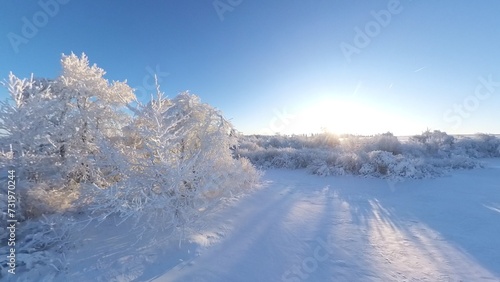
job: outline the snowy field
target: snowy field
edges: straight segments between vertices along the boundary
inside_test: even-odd
[[[500,281],[500,159],[486,159],[484,169],[454,171],[450,176],[433,179],[409,180],[397,183],[382,179],[347,176],[320,177],[308,174],[305,170],[272,169],[265,172],[263,187],[254,193],[236,200],[228,200],[224,208],[211,215],[183,243],[157,240],[152,245],[147,238],[139,242],[125,225],[115,226],[111,220],[95,228],[88,228],[77,232],[85,240],[67,254],[68,270],[48,280],[53,281],[463,281]],[[37,277],[31,272],[28,281],[41,281],[46,274]]]
[[[8,77],[10,100],[0,101],[0,131],[9,133],[0,136],[0,211],[0,236],[0,281],[342,281],[498,281],[500,272],[499,213],[500,139],[492,135],[453,136],[438,130],[429,130],[402,140],[388,132],[371,136],[337,135],[326,132],[307,135],[241,135],[217,108],[202,102],[198,96],[184,92],[171,99],[166,97],[157,84],[157,93],[146,103],[139,102],[133,88],[125,82],[110,82],[103,77],[106,71],[90,63],[85,53],[79,57],[73,53],[61,57],[62,74],[54,79]],[[258,168],[265,172],[263,179]]]

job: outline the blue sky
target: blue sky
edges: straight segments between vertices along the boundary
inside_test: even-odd
[[[10,71],[23,78],[33,73],[40,77],[56,77],[60,70],[59,60],[62,53],[86,53],[91,61],[107,71],[108,80],[127,80],[144,102],[153,91],[151,73],[159,73],[162,90],[171,98],[183,90],[189,90],[223,112],[242,133],[310,133],[326,129],[339,133],[373,134],[389,131],[399,135],[416,134],[428,129],[438,129],[453,133],[500,133],[500,37],[496,30],[500,26],[499,1],[393,1],[329,0],[307,1],[301,0],[273,1],[253,0],[105,1],[44,0],[40,1],[6,1],[2,2],[0,33],[0,77],[5,79]],[[3,99],[7,92],[2,88],[0,95]],[[25,26],[33,24],[35,31]]]

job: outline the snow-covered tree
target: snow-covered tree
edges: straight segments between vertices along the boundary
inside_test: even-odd
[[[11,74],[8,83],[11,99],[0,104],[0,131],[5,132],[0,138],[0,144],[12,144],[18,169],[24,169],[25,214],[29,217],[37,217],[66,208],[90,212],[101,219],[116,213],[125,219],[132,217],[136,219],[137,224],[172,231],[186,228],[203,213],[216,206],[223,199],[251,187],[258,180],[259,174],[245,158],[234,158],[233,151],[237,143],[236,131],[220,112],[203,102],[196,96],[186,92],[168,100],[160,91],[158,86],[157,96],[144,105],[137,101],[131,88],[124,82],[109,82],[104,78],[105,72],[95,65],[91,66],[85,54],[80,57],[73,54],[61,56],[62,74],[54,79],[20,79]],[[133,115],[126,112],[125,108],[132,109]],[[133,108],[129,105],[133,101],[138,105]]]
[[[70,224],[67,215],[76,211],[84,213],[92,219],[103,219],[111,215],[119,215],[124,221],[131,217],[136,220],[136,227],[160,230],[166,235],[189,229],[194,221],[217,205],[224,199],[252,187],[260,175],[245,158],[234,158],[232,149],[236,146],[235,130],[219,111],[201,102],[198,97],[185,92],[172,99],[165,98],[158,88],[157,97],[144,105],[137,101],[132,89],[124,82],[109,82],[104,78],[105,72],[95,65],[90,66],[87,56],[62,55],[62,73],[55,79],[28,78],[22,79],[10,74],[7,84],[11,99],[0,102],[0,168],[15,164],[20,184],[16,188],[23,199],[18,218],[41,236],[23,236],[20,243],[29,248],[18,251],[24,256],[17,258],[27,265],[42,264],[50,260],[47,248],[58,248],[65,245]],[[54,232],[55,236],[47,236],[46,231]],[[4,229],[7,221],[3,220],[0,227]],[[138,103],[137,107],[130,106],[132,101]],[[5,219],[7,214],[1,213],[0,218]],[[134,115],[126,112],[127,107]],[[42,218],[51,220],[43,223]]]
[[[98,180],[100,167],[99,163],[106,154],[102,154],[101,147],[111,148],[110,142],[120,140],[122,128],[128,124],[129,117],[123,110],[126,105],[135,99],[132,89],[124,82],[116,82],[110,83],[103,77],[106,72],[95,65],[90,66],[87,57],[83,54],[81,58],[72,54],[61,59],[63,71],[55,82],[54,91],[59,94],[67,108],[63,112],[65,116],[66,127],[72,134],[70,138],[63,138],[63,144],[66,155],[67,173],[80,180],[104,181]]]
[[[159,230],[173,231],[187,227],[203,213],[211,209],[223,198],[251,187],[258,179],[258,173],[246,159],[234,159],[230,148],[236,144],[236,138],[231,124],[225,120],[219,112],[207,104],[203,104],[197,96],[185,92],[172,99],[168,99],[158,90],[157,96],[145,105],[140,105],[133,123],[127,130],[127,143],[134,148],[126,152],[130,165],[127,181],[119,183],[104,191],[95,207],[104,217],[111,213],[118,213],[125,219],[134,216],[138,225],[153,227]]]
[[[52,80],[35,78],[21,79],[9,74],[8,88],[11,100],[2,101],[0,105],[0,131],[4,132],[1,144],[12,144],[18,173],[31,183],[46,182],[48,189],[62,189],[78,187],[80,182],[85,182],[103,187],[110,185],[112,170],[111,151],[118,151],[117,142],[122,134],[121,128],[129,123],[130,117],[121,109],[129,102],[135,99],[132,89],[123,82],[110,83],[102,76],[106,73],[96,66],[90,66],[87,57],[83,54],[80,58],[73,54],[67,56],[63,55],[61,60],[62,72],[60,76]]]

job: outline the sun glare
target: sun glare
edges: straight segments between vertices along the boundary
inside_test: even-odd
[[[333,133],[340,134],[350,132],[355,128],[359,127],[360,122],[357,120],[362,118],[362,116],[356,114],[359,110],[356,105],[350,102],[340,100],[324,99],[312,104],[305,106],[298,119],[298,122],[294,131],[306,133],[311,132],[316,132],[326,130]]]
[[[292,129],[294,132],[307,133],[326,131],[337,134],[371,134],[386,132],[388,123],[392,118],[383,111],[373,106],[369,106],[357,101],[346,100],[329,98],[325,98],[306,106],[299,116],[296,126]]]

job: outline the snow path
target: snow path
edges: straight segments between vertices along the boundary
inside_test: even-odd
[[[180,245],[174,241],[138,241],[126,224],[115,226],[112,221],[93,228],[75,231],[85,240],[67,255],[69,268],[64,273],[49,281],[193,281],[233,282],[248,281],[315,281],[500,281],[500,159],[487,160],[487,168],[454,172],[452,176],[425,180],[412,180],[396,183],[380,179],[346,176],[338,177],[319,177],[300,170],[269,170],[264,177],[265,187],[241,199],[228,202],[225,208],[205,218],[198,227],[196,232]]]
[[[192,258],[158,275],[154,281],[500,281],[500,168],[498,160],[493,160],[488,169],[455,172],[453,176],[436,179],[408,181],[396,184],[380,179],[367,179],[352,177],[332,177],[322,178],[310,175],[303,171],[271,170],[266,173],[267,187],[242,200],[236,205],[210,218],[210,222],[219,223],[219,227],[205,230],[190,239],[199,248]]]

